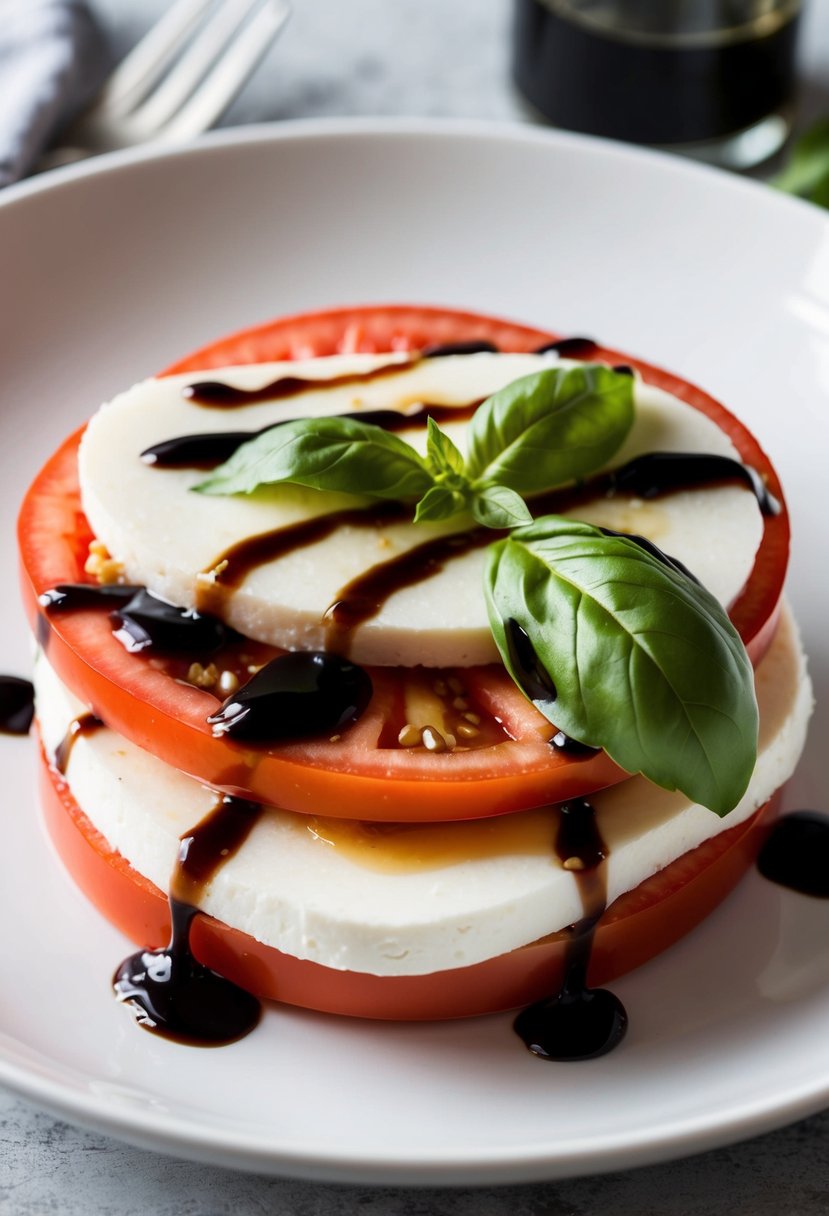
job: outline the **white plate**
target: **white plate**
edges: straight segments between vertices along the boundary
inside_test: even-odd
[[[829,444],[829,225],[825,215],[757,186],[681,162],[606,144],[523,129],[450,124],[316,123],[224,134],[182,153],[129,153],[6,191],[0,199],[0,281],[4,286],[0,495],[9,522],[28,478],[59,438],[112,393],[215,335],[285,312],[352,301],[429,302],[475,308],[601,340],[667,366],[709,388],[752,426],[773,455],[789,491],[796,535],[790,591],[804,628],[819,697],[809,750],[788,797],[791,805],[827,805],[821,757],[828,731],[827,567],[823,538]],[[816,1110],[829,1103],[829,905],[782,892],[754,876],[690,940],[615,986],[630,1013],[630,1036],[616,1054],[583,1065],[547,1065],[528,1056],[504,1017],[435,1026],[383,1026],[272,1008],[258,1032],[234,1047],[209,1052],[177,1047],[138,1031],[108,996],[110,973],[127,946],[76,894],[44,838],[36,812],[28,743],[5,739],[2,748],[4,825],[0,861],[1,951],[0,1080],[57,1113],[140,1144],[223,1164],[317,1178],[373,1182],[490,1182],[560,1176],[645,1163],[746,1137]],[[11,584],[1,609],[0,668],[24,671],[24,629]],[[8,531],[1,550],[9,573],[16,563]]]

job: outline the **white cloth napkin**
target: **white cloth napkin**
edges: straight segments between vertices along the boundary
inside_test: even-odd
[[[52,137],[95,95],[110,67],[110,54],[106,43],[83,0],[0,0],[0,187],[13,182],[27,173]]]

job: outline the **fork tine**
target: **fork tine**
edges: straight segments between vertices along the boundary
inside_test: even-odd
[[[189,139],[206,130],[227,107],[291,15],[290,0],[266,0],[253,17],[242,29],[178,114],[160,132],[164,139],[176,141]]]
[[[143,99],[160,78],[191,32],[212,4],[214,0],[177,0],[124,59],[111,75],[100,95],[95,107],[95,114],[105,120],[122,117]]]
[[[251,10],[259,4],[261,0],[222,0],[208,21],[158,87],[134,115],[134,119],[145,137],[155,133],[179,111],[213,64],[219,57]]]

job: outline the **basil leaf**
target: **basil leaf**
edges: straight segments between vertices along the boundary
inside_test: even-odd
[[[490,549],[485,590],[492,630],[505,664],[516,682],[556,726],[581,743],[604,748],[619,765],[671,790],[677,789],[721,816],[733,808],[744,794],[756,760],[758,720],[752,668],[741,641],[719,602],[702,586],[636,543],[635,538],[607,534],[591,525],[551,515],[517,531]]]
[[[475,484],[498,483],[525,495],[537,493],[586,475],[600,467],[616,452],[630,430],[634,417],[633,378],[593,363],[571,368],[549,368],[518,379],[496,393],[481,405],[470,422],[466,473]]]
[[[453,442],[439,427],[430,415],[427,420],[427,462],[432,472],[437,476],[442,474],[448,477],[463,477],[464,471],[464,459],[461,453]]]
[[[777,188],[805,199],[825,208],[829,208],[829,119],[823,119],[808,129],[795,144],[789,162],[781,173],[770,180]]]
[[[467,504],[466,498],[461,492],[449,488],[443,485],[437,485],[429,489],[423,498],[417,504],[414,517],[414,523],[441,520],[453,516],[466,508]]]
[[[193,488],[205,494],[224,495],[252,492],[260,486],[286,482],[323,490],[342,491],[387,499],[404,499],[421,495],[434,483],[421,456],[405,441],[379,427],[343,417],[332,416],[300,419],[266,431],[241,447],[207,479]]]
[[[485,527],[499,529],[519,527],[532,521],[532,515],[521,497],[514,491],[502,486],[490,486],[475,494],[471,500],[471,508],[474,519]]]

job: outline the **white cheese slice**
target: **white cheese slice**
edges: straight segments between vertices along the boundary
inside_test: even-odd
[[[472,823],[412,826],[335,823],[266,808],[241,850],[219,867],[203,894],[199,906],[222,921],[283,952],[335,968],[382,975],[418,975],[476,963],[525,945],[580,918],[581,906],[576,880],[551,854],[551,807]],[[744,820],[790,777],[802,749],[813,696],[792,617],[785,611],[776,638],[756,673],[761,720],[759,760],[742,802],[725,819],[636,777],[592,797],[599,829],[608,847],[607,882],[611,901],[705,840]],[[166,890],[181,836],[196,825],[215,805],[216,794],[108,730],[76,738],[65,774],[77,801],[111,846],[161,889]],[[36,665],[37,714],[48,754],[53,754],[75,718],[86,708],[62,685],[41,654]]]
[[[215,370],[142,382],[101,409],[87,428],[79,456],[83,506],[95,534],[124,566],[126,578],[185,608],[197,606],[200,573],[210,571],[221,552],[247,538],[367,500],[283,485],[250,496],[208,497],[190,491],[205,475],[197,471],[152,468],[138,458],[143,449],[180,435],[227,430],[254,430],[286,418],[381,408],[404,408],[416,402],[463,404],[485,397],[520,376],[557,362],[556,356],[475,354],[422,360],[405,369],[406,356],[353,356]],[[221,610],[228,623],[249,637],[284,648],[317,649],[325,647],[323,615],[345,585],[371,567],[433,537],[458,530],[458,520],[436,525],[397,524],[367,528],[343,527],[328,538],[254,569]],[[481,588],[484,550],[457,557],[431,578],[393,593],[377,614],[354,631],[350,654],[360,664],[462,666],[497,661]],[[738,594],[750,572],[762,532],[761,516],[751,493],[736,485],[668,495],[655,503],[619,498],[582,507],[572,513],[611,528],[642,533],[683,563],[726,605]],[[660,390],[636,382],[636,426],[613,462],[614,466],[649,450],[700,451],[738,456],[730,441],[709,418]],[[304,392],[296,398],[226,409],[204,408],[182,397],[182,388],[205,378],[256,389],[284,375],[325,379],[397,362],[402,371],[355,385]],[[463,450],[466,422],[450,422],[443,427]],[[402,432],[401,436],[424,450],[424,430]]]

